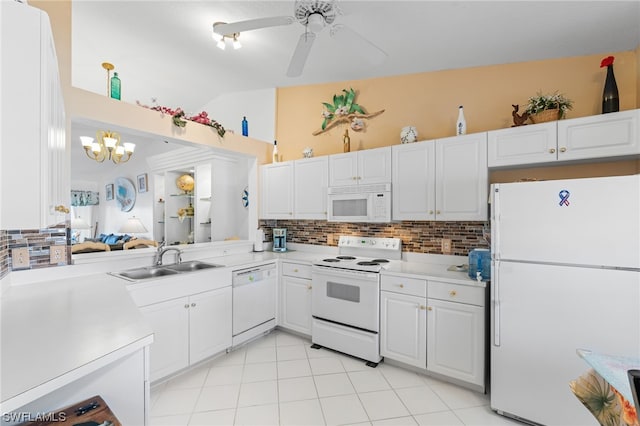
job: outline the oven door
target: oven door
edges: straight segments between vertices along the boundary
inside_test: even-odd
[[[312,271],[312,313],[314,317],[375,332],[379,332],[379,273],[354,271],[314,265]]]
[[[371,193],[349,193],[347,194],[329,194],[328,199],[328,221],[344,221],[348,222],[363,221],[369,221],[372,209]]]

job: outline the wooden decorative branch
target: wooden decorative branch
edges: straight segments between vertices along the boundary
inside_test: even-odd
[[[377,116],[383,113],[385,109],[372,113],[367,114],[353,113],[335,119],[331,122],[323,129],[316,130],[312,134],[316,136],[325,132],[329,130],[339,124],[349,123],[355,118],[365,119],[369,119]]]

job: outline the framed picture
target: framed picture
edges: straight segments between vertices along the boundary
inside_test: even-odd
[[[114,185],[112,184],[107,184],[105,187],[105,191],[106,199],[107,201],[115,199],[114,198]]]
[[[146,173],[137,176],[138,188],[138,193],[142,193],[147,192],[148,184],[148,178]]]

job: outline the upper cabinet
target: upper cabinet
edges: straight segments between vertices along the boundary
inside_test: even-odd
[[[260,219],[315,219],[326,220],[327,213],[328,156],[270,164],[261,166],[261,207]]]
[[[322,157],[294,160],[294,215],[296,219],[315,219],[326,220],[327,216],[327,195],[328,173],[328,157],[324,156]]]
[[[497,167],[536,164],[564,161],[614,157],[640,154],[640,141],[638,131],[638,123],[640,119],[640,109],[620,112],[518,127],[488,132],[488,167]]]
[[[393,146],[393,204],[392,215],[394,220],[487,220],[488,176],[486,162],[486,133],[479,133],[430,141]]]
[[[263,219],[293,219],[293,191],[294,187],[293,172],[293,161],[276,163],[261,166],[261,213],[260,217]]]
[[[69,178],[69,151],[66,140],[66,124],[63,99],[54,44],[48,16],[40,10],[17,2],[0,2],[0,61],[3,65],[0,75],[0,108],[3,112],[0,118],[0,186],[2,197],[0,212],[0,229],[39,228],[57,224],[65,221],[70,203]]]
[[[378,148],[334,155],[329,155],[329,187],[363,184],[389,183],[391,180],[391,147]]]

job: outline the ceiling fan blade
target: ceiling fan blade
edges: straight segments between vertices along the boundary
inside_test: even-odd
[[[332,37],[344,44],[348,45],[351,50],[359,54],[364,59],[369,61],[373,65],[378,65],[384,62],[388,56],[386,52],[358,33],[343,25],[338,24],[331,27],[330,34]]]
[[[221,35],[230,35],[236,33],[269,27],[289,25],[295,22],[295,18],[291,16],[280,16],[278,17],[272,17],[255,19],[230,23],[222,23],[214,24],[214,32]]]
[[[287,77],[295,77],[300,76],[304,68],[306,61],[316,36],[313,32],[306,32],[301,35],[291,59],[287,73]]]

